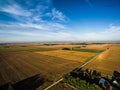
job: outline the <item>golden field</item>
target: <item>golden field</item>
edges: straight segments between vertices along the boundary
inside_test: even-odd
[[[69,50],[53,50],[55,51],[50,51],[40,52],[36,52],[34,53],[45,55],[57,57],[69,60],[73,61],[77,61],[82,63],[86,61],[84,60],[86,60],[96,55],[96,53],[82,52],[73,51]]]
[[[49,83],[48,85],[53,82],[54,81],[55,81],[62,77],[63,74],[64,76],[64,74],[69,72],[76,67],[78,67],[81,63],[74,61],[67,60],[62,58],[54,57],[40,54],[36,54],[31,52],[9,52],[7,53],[1,53],[0,56],[0,85],[4,84],[5,83],[10,82],[15,83],[21,80],[26,79],[26,78],[37,74],[41,74],[42,75],[51,82],[47,82],[45,83]]]
[[[118,44],[112,44],[114,45],[109,45],[109,49],[108,49],[104,52],[95,60],[83,68],[88,68],[94,70],[96,70],[100,72],[105,75],[112,75],[113,71],[116,70],[120,72],[120,45]]]

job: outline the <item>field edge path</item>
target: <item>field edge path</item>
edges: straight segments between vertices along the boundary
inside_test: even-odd
[[[105,52],[106,50],[98,54],[91,59],[84,63],[79,67],[77,68],[81,68],[85,66],[94,60],[101,54]],[[63,80],[63,78],[62,78],[58,80],[49,86],[44,89],[45,90],[47,90],[54,86]]]

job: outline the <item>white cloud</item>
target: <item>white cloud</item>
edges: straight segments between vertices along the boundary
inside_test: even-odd
[[[42,31],[40,30],[45,31],[52,31],[50,32],[57,31],[61,31],[69,29],[67,28],[68,27],[64,25],[56,22],[51,22],[45,21],[47,22],[38,23],[34,24],[36,23],[27,22],[29,23],[16,23],[4,24],[0,24],[0,30],[14,30],[18,31],[19,30],[24,30],[22,31],[27,30],[34,30],[32,31],[37,30]]]
[[[11,30],[21,30],[19,29],[24,30],[50,30],[48,31],[52,30],[51,31],[66,29],[66,26],[61,23],[65,21],[65,17],[62,12],[61,12],[54,8],[55,9],[49,8],[50,9],[53,11],[51,13],[50,10],[48,10],[48,9],[49,3],[51,6],[51,0],[46,0],[43,4],[47,4],[44,6],[42,4],[42,2],[37,4],[36,7],[29,10],[30,9],[25,9],[25,6],[24,8],[19,5],[18,3],[14,2],[12,2],[2,7],[1,7],[0,11],[5,12],[11,14],[10,16],[13,18],[14,18],[18,21],[14,23],[4,24],[0,24],[0,25],[2,29]],[[47,18],[51,18],[51,20],[43,19],[44,17]],[[27,3],[30,3],[28,0]],[[46,13],[46,11],[47,9],[48,11]],[[61,21],[60,23],[57,21]],[[54,21],[54,22],[52,21],[53,19]],[[58,20],[55,20],[56,19]]]
[[[28,29],[33,30],[48,30],[50,29],[44,26],[45,25],[37,24],[29,23],[23,24],[19,23],[21,24],[18,24],[18,27],[24,28],[28,30]]]
[[[61,12],[54,8],[52,10],[52,20],[57,20],[55,19],[62,21],[64,21],[65,23],[66,19],[66,16]]]
[[[110,24],[108,29],[106,30],[109,32],[116,32],[120,31],[120,26],[117,26]]]
[[[57,10],[58,9],[53,8],[49,8],[48,6],[45,5],[45,6],[40,3],[34,8],[30,9],[25,9],[25,7],[21,7],[18,3],[14,2],[12,2],[6,5],[7,6],[0,7],[0,11],[8,13],[8,15],[12,18],[16,19],[18,21],[16,22],[12,22],[8,24],[4,23],[0,23],[0,31],[1,37],[0,35],[0,40],[5,41],[9,41],[20,40],[20,37],[23,42],[25,38],[25,40],[29,40],[27,39],[28,37],[30,41],[31,40],[35,41],[35,40],[39,41],[43,40],[41,41],[52,40],[50,41],[57,40],[55,41],[62,40],[71,40],[71,38],[74,39],[74,37],[71,33],[71,32],[66,31],[68,30],[68,28],[65,24],[67,18],[62,12]],[[47,5],[51,2],[51,0],[46,0],[48,1]],[[49,20],[46,19],[50,18],[49,19]],[[23,38],[24,36],[24,39],[22,39]],[[18,39],[19,37],[19,40]]]
[[[37,15],[33,17],[33,20],[37,22],[44,22],[44,20],[42,20],[40,14],[39,16]]]
[[[13,0],[9,1],[6,5],[2,6],[0,6],[0,10],[1,12],[5,12],[9,14],[9,16],[15,19],[20,22],[25,23],[39,23],[48,21],[49,22],[57,22],[61,23],[61,22],[63,23],[67,21],[68,19],[62,12],[56,9],[51,7],[52,3],[52,1],[50,0],[41,1],[35,4],[35,7],[34,4],[36,2],[32,1],[30,1],[28,0],[24,2],[26,6],[22,6],[18,3]],[[31,3],[33,2],[33,6]],[[49,20],[49,21],[47,20],[48,18]],[[29,7],[31,8],[28,8]]]
[[[44,24],[45,24],[46,27],[47,24],[51,24],[53,27],[57,27],[55,26],[62,28],[64,28],[62,24],[62,23],[66,22],[67,18],[63,13],[54,8],[50,8],[48,7],[50,3],[51,6],[50,0],[46,0],[48,1],[44,1],[46,2],[48,6],[44,5],[46,6],[43,6],[42,3],[38,3],[38,5],[35,5],[37,6],[31,9],[25,9],[25,7],[21,7],[18,3],[14,2],[12,2],[2,7],[0,7],[1,8],[0,11],[5,12],[10,14],[12,15],[8,15],[11,17],[15,19],[20,23],[22,24],[25,23],[29,23],[32,27],[40,28],[41,25]],[[38,23],[40,26],[38,27]],[[50,18],[49,19],[49,20],[46,19]]]
[[[33,30],[29,30],[29,27],[28,26],[24,26],[24,24],[22,27],[25,27],[23,28],[28,30],[21,30],[21,28],[19,29],[17,26],[13,25],[14,26],[8,26],[7,27],[12,29],[12,28],[13,27],[15,26],[16,28],[16,29],[14,28],[13,29],[14,30],[0,30],[1,36],[0,36],[2,41],[6,41],[7,40],[8,42],[12,40],[13,41],[20,41],[16,39],[16,40],[12,37],[17,36],[14,38],[19,38],[20,40],[25,41],[27,40],[30,41],[30,40],[33,41],[62,41],[71,40],[75,40],[73,35],[69,32],[64,30],[53,31],[51,30],[47,31],[43,30],[45,31],[41,30],[35,30],[37,29]],[[10,38],[7,37],[10,35]],[[24,38],[24,39],[21,38],[25,37]],[[28,40],[27,37],[28,38],[30,39]],[[53,29],[52,27],[51,29]],[[17,28],[18,30],[16,30]],[[5,36],[2,36],[3,35]]]
[[[120,40],[119,35],[120,37],[120,33],[119,29],[115,29],[119,27],[120,26],[109,26],[108,28],[98,32],[93,31],[95,32],[86,33],[82,32],[71,32],[71,30],[65,26],[61,24],[57,23],[53,23],[47,22],[47,26],[44,22],[44,24],[34,24],[30,23],[24,24],[19,23],[15,24],[16,23],[8,25],[2,24],[0,24],[0,31],[1,35],[6,35],[4,36],[11,35],[13,36],[16,35],[20,38],[20,37],[24,37],[26,41],[26,38],[31,38],[31,40],[36,41],[34,40],[43,41],[97,41],[95,40],[100,41],[109,41],[107,40],[115,41]],[[3,38],[4,40],[6,37]],[[10,39],[12,38],[7,38]],[[2,37],[1,39],[2,41]]]
[[[15,4],[9,5],[8,5],[5,7],[1,7],[0,11],[2,11],[10,14],[22,16],[31,16],[32,14],[32,13],[26,10],[25,10],[18,5],[14,3]]]
[[[54,22],[50,22],[46,24],[48,25],[56,30],[61,30],[59,29],[63,30],[68,29],[67,26],[64,25],[59,23]]]
[[[90,40],[95,41],[93,40],[104,41],[109,41],[109,40],[113,41],[117,40],[115,41],[119,40],[118,41],[120,40],[119,35],[120,37],[120,26],[110,25],[107,27],[109,28],[105,28],[107,29],[100,31],[102,32],[96,32],[84,33],[83,37],[84,35],[85,38],[83,39],[88,40]]]

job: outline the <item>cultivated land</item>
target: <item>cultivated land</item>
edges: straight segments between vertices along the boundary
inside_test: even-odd
[[[55,56],[60,58],[64,58],[64,59],[73,61],[82,62],[80,63],[86,62],[84,61],[96,55],[96,53],[84,52],[79,52],[68,50],[53,50],[55,51],[50,51],[40,52],[36,52],[34,53],[45,55],[51,56]]]
[[[49,85],[60,78],[65,74],[69,72],[80,65],[86,60],[94,55],[95,55],[95,53],[79,52],[72,51],[60,50],[61,48],[66,47],[71,47],[71,45],[58,45],[53,46],[39,45],[1,45],[0,48],[0,85],[1,85],[5,83],[10,82],[15,83],[19,81],[27,78],[37,74],[40,74],[47,79],[47,80],[43,86],[39,88],[41,89]],[[53,53],[53,55],[48,55],[43,53],[49,53],[47,54]],[[65,52],[65,56],[64,54]],[[74,45],[73,46],[74,48]],[[79,58],[76,58],[77,57]]]
[[[99,58],[103,58],[101,60],[105,59],[103,60],[105,61],[98,62],[100,61],[96,59],[92,65],[92,63],[87,65],[86,68],[96,69],[102,71],[104,74],[105,72],[110,73],[114,71],[112,70],[120,70],[120,57],[119,53],[120,53],[119,45],[117,44],[104,44],[98,45],[100,44],[80,45],[69,45],[65,44],[67,45],[1,45],[0,48],[0,85],[1,85],[10,81],[10,82],[15,83],[27,78],[31,76],[33,76],[37,74],[41,74],[46,80],[44,84],[40,87],[39,86],[39,90],[41,90],[61,78],[64,74],[68,73],[74,69],[74,68],[78,67],[96,55],[100,52],[104,50],[106,50]],[[70,88],[68,85],[58,84],[58,86],[54,86],[51,90],[55,90],[57,89],[55,88],[60,88],[56,90],[67,90],[66,88]],[[72,50],[60,50],[63,48],[72,48]],[[98,68],[98,66],[99,68],[102,62],[102,64],[101,69]],[[61,87],[65,86],[64,89]],[[113,64],[115,64],[113,69]],[[74,89],[70,89],[68,90],[73,90]],[[105,49],[109,48],[108,50]],[[109,64],[108,62],[109,59]],[[114,56],[113,54],[114,52]],[[109,56],[110,54],[110,58]]]
[[[82,63],[71,61],[69,61],[65,59],[61,58],[54,57],[45,55],[37,54],[30,52],[7,52],[9,53],[4,53],[0,54],[0,60],[1,58],[0,65],[0,84],[3,84],[9,81],[12,81],[10,82],[14,83],[21,80],[25,79],[29,77],[37,74],[42,74],[47,80],[48,78],[48,82],[45,82],[50,84],[54,81],[60,78],[66,73],[67,73],[73,69],[77,66],[78,66]]]
[[[107,76],[111,75],[110,76],[112,75],[114,70],[116,70],[120,72],[120,45],[119,44],[115,44],[113,45],[109,45],[109,48],[104,52],[97,58],[95,59],[97,60],[95,60],[83,68],[86,68],[84,69],[88,68],[94,70],[96,70],[100,72],[104,75],[109,75]]]

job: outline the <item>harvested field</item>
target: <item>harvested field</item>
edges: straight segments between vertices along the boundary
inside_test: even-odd
[[[40,52],[36,52],[34,53],[46,55],[53,56],[65,59],[73,61],[83,62],[81,63],[86,62],[84,61],[96,55],[96,53],[83,52],[79,52],[68,50],[53,50],[55,51],[50,51]]]
[[[81,52],[71,51],[62,50],[58,50],[58,48],[50,48],[52,47],[46,48],[42,48],[40,45],[39,47],[34,45],[35,46],[25,45],[9,45],[5,46],[0,46],[0,85],[4,84],[8,82],[10,82],[14,83],[18,82],[27,78],[35,75],[38,74],[42,75],[47,81],[38,89],[42,89],[46,87],[63,76],[65,74],[69,72],[75,68],[79,66],[86,60],[95,55],[96,53]]]
[[[47,51],[56,50],[58,48],[44,48],[46,47],[42,48],[44,47],[40,47],[33,45],[35,46],[27,45],[7,45],[5,46],[0,46],[0,52],[15,52],[19,51],[17,52],[23,51],[27,51],[31,52],[38,51]]]
[[[85,48],[90,49],[95,49],[100,50],[104,50],[110,47],[111,47],[112,44],[96,44],[98,45],[94,44],[90,44],[92,45],[87,45],[87,47]]]
[[[81,64],[81,63],[74,61],[72,61],[61,58],[50,56],[39,54],[34,53],[30,52],[7,52],[5,53],[0,53],[0,85],[1,85],[7,82],[11,81],[13,83],[18,82],[16,81],[22,80],[26,78],[37,74],[41,74],[46,78],[51,81],[54,81],[60,78],[66,73],[67,73],[73,69]]]
[[[83,68],[87,68],[99,71],[100,72],[105,75],[112,75],[113,71],[116,70],[120,72],[120,45],[118,44],[114,45],[116,44],[112,45],[109,49],[104,52],[95,60]]]

